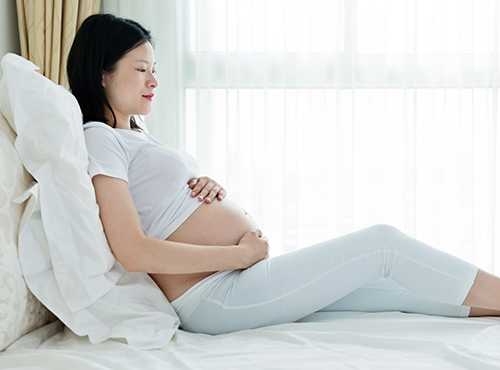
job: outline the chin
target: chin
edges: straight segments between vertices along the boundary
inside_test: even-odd
[[[138,115],[142,115],[145,116],[149,114],[150,112],[151,114],[152,108],[150,104],[148,107],[146,107],[139,112]]]
[[[145,116],[149,115],[150,112],[151,114],[151,109],[147,110],[139,110],[134,113],[133,116],[139,117],[141,116]]]

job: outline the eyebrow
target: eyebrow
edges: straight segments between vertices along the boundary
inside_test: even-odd
[[[143,59],[138,59],[140,60],[135,60],[135,62],[142,62],[146,64],[147,64],[151,63],[147,60]],[[156,65],[156,61],[152,64],[155,65]]]

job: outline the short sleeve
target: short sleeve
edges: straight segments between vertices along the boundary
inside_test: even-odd
[[[128,174],[129,162],[127,154],[122,145],[118,136],[114,133],[112,128],[102,123],[92,123],[84,124],[84,132],[88,155],[89,163],[88,171],[91,178],[99,174],[121,179],[128,182]]]

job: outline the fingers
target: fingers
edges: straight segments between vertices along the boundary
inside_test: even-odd
[[[219,195],[223,189],[219,185],[215,185],[210,191],[206,199],[207,202],[211,202],[213,200],[217,198],[220,200],[222,199]]]
[[[213,180],[207,177],[201,177],[199,178],[190,180],[188,183],[190,188],[192,189],[191,196],[196,197],[201,201],[205,200],[205,202],[209,203],[216,199],[222,200],[228,194],[223,187]]]
[[[252,236],[254,235],[259,238],[261,238],[263,237],[263,233],[262,232],[260,229],[251,229],[253,230],[249,230],[245,235],[252,235]]]
[[[263,235],[262,231],[259,229],[255,229],[247,232],[241,239],[238,244],[244,248],[243,269],[249,268],[258,262],[269,258],[270,254],[270,246],[267,237]]]
[[[225,189],[221,189],[218,194],[217,197],[220,200],[224,199],[226,197],[227,193]]]
[[[195,178],[188,181],[189,188],[190,187],[192,190],[198,182],[199,179]]]
[[[207,183],[203,189],[199,192],[198,198],[201,202],[204,198],[207,203],[209,203],[214,199],[218,196],[217,195],[222,188],[215,183],[215,182],[212,181]]]
[[[259,241],[260,246],[260,250],[258,260],[264,260],[269,258],[270,252],[270,247],[268,239],[259,228],[255,230],[252,230],[257,237]]]
[[[206,195],[205,193],[203,197],[201,197],[201,193],[207,184],[207,178],[197,178],[189,181],[189,187],[194,190],[192,190],[191,195],[192,196],[194,197],[199,196],[200,200],[203,200]]]

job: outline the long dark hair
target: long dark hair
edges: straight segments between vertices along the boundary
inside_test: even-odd
[[[110,14],[97,14],[89,17],[83,22],[76,35],[68,56],[67,67],[67,72],[70,89],[78,101],[83,114],[83,122],[96,121],[104,122],[115,128],[116,124],[116,116],[105,94],[102,79],[103,72],[113,72],[116,68],[117,63],[126,53],[147,42],[153,43],[151,33],[137,22],[129,19],[120,18]],[[105,115],[105,106],[109,109],[113,118],[113,122],[109,122]],[[132,115],[130,120],[131,128],[140,129]]]

